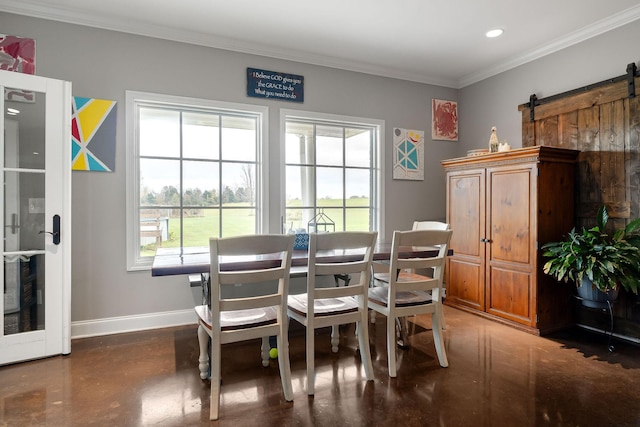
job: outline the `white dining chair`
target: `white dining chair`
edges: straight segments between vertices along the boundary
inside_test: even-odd
[[[413,223],[412,230],[450,230],[450,224],[444,222],[428,220],[426,221],[414,221]],[[397,319],[396,327],[397,333],[397,342],[400,347],[407,347],[407,326],[406,319],[401,317]],[[431,296],[434,298],[439,298],[442,300],[444,296],[446,285],[444,281],[444,272],[443,274],[443,286],[441,292],[434,291]],[[378,263],[374,262],[374,272],[376,271],[385,272],[386,268],[388,268],[388,263]],[[446,329],[447,327],[443,309],[439,312],[441,317],[440,322],[442,329]],[[375,324],[375,311],[371,311],[370,321]],[[422,272],[422,273],[430,276],[433,274],[431,269],[430,269]],[[404,271],[399,274],[404,274]]]
[[[355,322],[359,348],[366,379],[373,380],[373,370],[369,345],[367,313],[367,294],[370,280],[371,268],[377,232],[334,232],[330,233],[311,233],[308,252],[307,293],[288,296],[288,315],[306,327],[306,345],[307,391],[308,395],[315,395],[315,329],[331,326],[334,331],[341,325]],[[316,278],[324,275],[349,275],[351,279],[346,286],[317,287]],[[345,253],[353,254],[350,261],[331,260],[331,254],[341,255]]]
[[[198,318],[198,334],[200,349],[199,365],[201,376],[205,376],[211,363],[211,373],[210,419],[215,420],[219,418],[221,364],[221,352],[223,344],[262,338],[263,360],[266,344],[268,353],[268,336],[276,336],[279,368],[284,395],[287,401],[293,401],[289,354],[288,333],[287,301],[294,235],[250,235],[237,237],[210,238],[210,254],[211,262],[209,279],[210,281],[209,304],[195,307]],[[223,297],[225,287],[232,287],[237,284],[265,283],[261,288],[266,289],[268,282],[275,282],[274,289],[271,293],[239,297]],[[235,258],[244,258],[249,257],[264,258],[264,267],[253,267],[249,270],[223,271],[220,267],[221,258],[228,260]],[[206,351],[211,338],[210,355]]]
[[[443,333],[440,323],[441,319],[442,302],[440,298],[434,298],[434,290],[441,296],[445,259],[452,232],[451,230],[413,230],[409,231],[394,231],[389,268],[386,273],[374,273],[374,281],[384,282],[384,286],[375,286],[370,288],[368,294],[368,307],[378,313],[385,315],[387,319],[387,347],[389,376],[396,377],[397,372],[396,363],[396,318],[424,314],[431,314],[432,329],[437,356],[441,366],[446,367],[448,363],[444,346]],[[425,247],[439,247],[437,255],[428,257],[398,258],[400,246]],[[433,277],[422,275],[415,272],[421,269],[433,269]],[[413,272],[399,273],[407,269]]]

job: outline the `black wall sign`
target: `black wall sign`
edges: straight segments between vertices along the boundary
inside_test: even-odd
[[[303,103],[304,99],[304,77],[302,76],[277,72],[251,68],[247,68],[247,95],[251,97],[265,98],[286,101]]]

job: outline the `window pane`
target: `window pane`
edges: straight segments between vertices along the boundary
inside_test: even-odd
[[[370,231],[370,209],[346,209],[345,213],[346,215],[346,229],[352,231]]]
[[[317,167],[317,206],[342,206],[343,202],[343,169],[339,168],[335,168]]]
[[[180,157],[180,116],[179,112],[148,108],[142,107],[139,111],[139,152],[140,156],[176,157]]]
[[[317,143],[316,152],[317,165],[330,165],[343,166],[343,127],[321,126],[316,126],[316,139]]]
[[[285,232],[289,232],[289,230],[294,230],[301,229],[308,230],[308,223],[314,216],[314,209],[300,209],[292,208],[290,209],[286,209],[286,214],[285,218],[284,225]]]
[[[345,189],[346,199],[346,206],[368,206],[370,197],[370,185],[371,173],[369,169],[346,169]]]
[[[286,206],[312,206],[315,199],[314,182],[313,176],[314,168],[308,167],[286,166]]]
[[[170,160],[146,159],[142,158],[140,161],[140,202],[141,206],[179,206],[180,202],[179,194],[180,178],[180,164],[179,160]]]
[[[345,131],[347,136],[346,143],[345,141],[346,157],[345,162],[346,166],[369,167],[371,166],[371,130],[355,129],[347,129]]]
[[[219,237],[219,210],[215,209],[185,209],[183,217],[184,238],[183,243],[184,247],[204,246],[208,246],[210,237]]]
[[[207,246],[211,236],[251,234],[270,230],[261,230],[261,225],[267,223],[259,203],[265,198],[265,194],[255,194],[259,190],[264,191],[259,175],[263,152],[261,144],[265,141],[263,115],[269,110],[265,107],[246,105],[238,110],[239,105],[217,101],[186,99],[182,102],[173,96],[127,92],[127,121],[137,130],[133,141],[127,141],[127,156],[137,157],[137,167],[127,167],[127,180],[137,181],[139,197],[135,206],[127,205],[127,224],[132,224],[141,244],[132,251],[127,250],[127,266],[132,269],[147,267],[158,246],[171,248]]]
[[[290,122],[286,124],[285,155],[285,162],[291,164],[314,164],[313,132],[314,126],[310,124],[295,123]]]
[[[210,159],[219,159],[219,115],[187,112],[183,114],[183,157],[187,158]]]
[[[139,223],[140,251],[142,256],[153,256],[159,247],[171,247],[170,240],[176,236],[170,232],[172,223],[171,216],[171,210],[167,209],[141,209],[139,216]]]
[[[184,190],[183,197],[183,206],[213,206],[219,203],[218,193],[219,183],[219,162],[190,161],[183,161],[183,186]]]
[[[358,207],[357,214],[351,213],[353,229],[366,230],[376,226],[371,223],[372,195],[375,190],[374,147],[377,142],[376,126],[364,124],[360,127],[337,122],[329,123],[325,120],[297,119],[286,120],[285,159],[286,163],[285,178],[286,215],[284,229],[290,228],[293,222],[293,229],[304,227],[315,215],[310,218],[305,208],[314,208],[315,213],[323,213],[334,222],[336,230],[344,230],[346,226],[347,207],[353,208]],[[327,225],[319,225],[321,232],[325,227],[334,228]],[[310,226],[311,231],[315,230],[315,226]]]
[[[343,209],[330,209],[324,208],[318,210],[316,215],[310,222],[308,227],[310,232],[324,232],[343,231]]]
[[[225,237],[243,235],[254,234],[256,227],[256,217],[254,209],[222,209],[222,237]]]
[[[223,205],[228,205],[232,204],[238,206],[255,206],[256,201],[255,197],[256,193],[255,180],[255,164],[229,163],[222,163],[222,194],[221,201]]]
[[[222,117],[222,159],[229,160],[255,161],[256,157],[257,136],[256,129],[256,120],[252,118],[228,117]]]

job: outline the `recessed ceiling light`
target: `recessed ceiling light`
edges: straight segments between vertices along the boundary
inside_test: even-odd
[[[497,28],[498,29],[493,29],[486,32],[486,37],[490,38],[494,38],[498,37],[504,33],[503,29]]]

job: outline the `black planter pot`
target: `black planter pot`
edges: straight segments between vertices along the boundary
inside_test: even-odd
[[[600,291],[589,279],[583,278],[580,284],[577,288],[577,294],[581,301],[582,305],[592,308],[607,308],[609,303],[617,299],[618,295],[618,288],[604,292]]]

